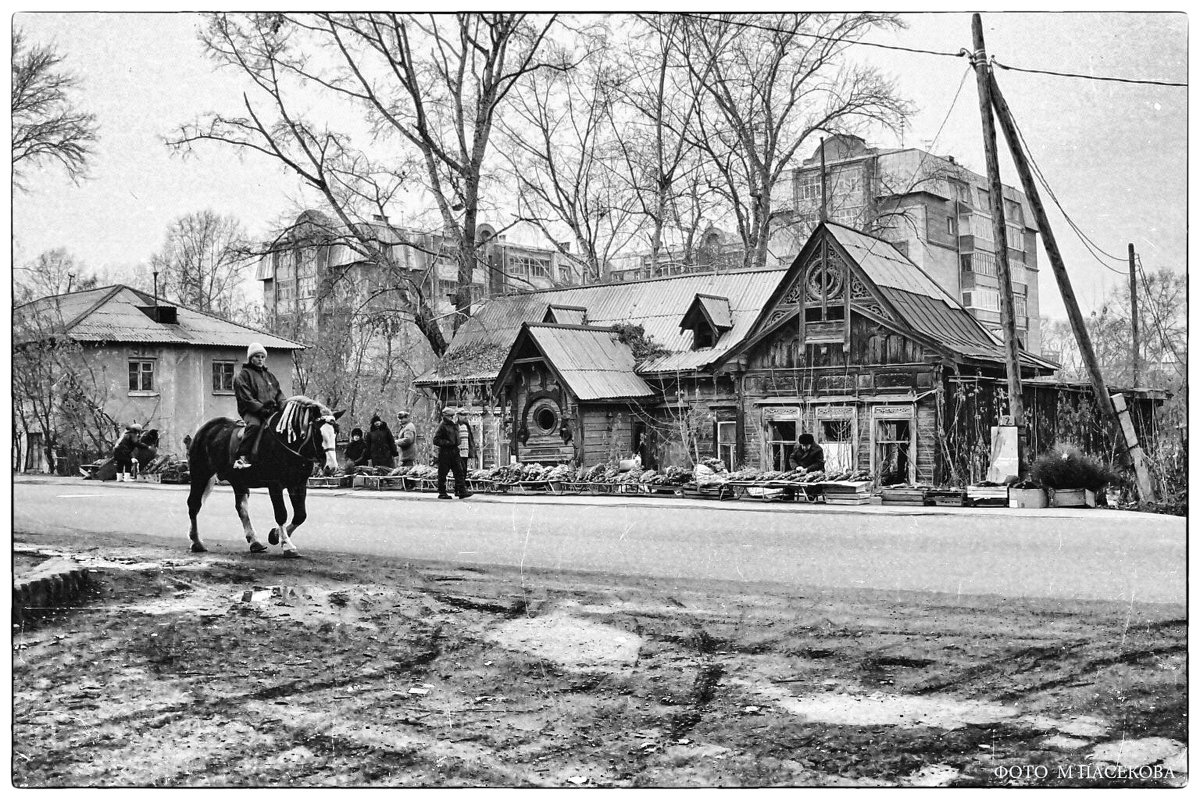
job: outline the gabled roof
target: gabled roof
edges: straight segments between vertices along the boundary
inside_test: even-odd
[[[680,323],[681,328],[694,329],[697,315],[701,315],[713,329],[719,332],[729,330],[733,325],[731,306],[728,298],[705,294],[697,294]]]
[[[828,232],[875,285],[905,323],[915,331],[955,352],[970,358],[1005,363],[1005,356],[1002,342],[990,332],[950,294],[919,267],[888,242],[835,223],[825,223]],[[1021,350],[1021,361],[1027,366],[1042,369],[1054,369],[1057,365]]]
[[[303,344],[172,303],[159,302],[177,308],[177,323],[160,323],[151,319],[139,308],[154,305],[154,297],[124,284],[37,299],[14,309],[14,317],[36,317],[43,321],[40,333],[65,335],[77,342],[120,342],[201,346],[221,346],[244,347],[254,342],[261,343],[266,349],[289,350],[305,349]]]
[[[586,315],[587,309],[581,306],[551,305],[547,309],[542,321],[547,323],[556,324],[587,325]]]
[[[526,342],[532,343],[543,356],[548,365],[572,394],[580,400],[587,401],[648,398],[656,396],[654,390],[634,372],[635,360],[630,348],[619,340],[615,331],[610,328],[582,326],[526,323],[522,327],[496,380],[502,380],[510,369],[518,353],[524,351]]]
[[[443,358],[443,364],[490,345],[508,351],[523,323],[541,324],[549,305],[586,307],[588,324],[597,328],[625,322],[643,325],[646,335],[672,352],[644,362],[637,370],[639,374],[697,370],[709,366],[748,335],[760,310],[785,273],[783,269],[683,275],[639,281],[550,289],[494,298],[480,305],[469,321],[458,331]],[[692,350],[692,335],[680,329],[678,324],[698,293],[730,298],[730,329],[713,347]],[[434,385],[443,380],[462,380],[461,373],[494,380],[497,371],[463,369],[448,373],[439,366],[419,378],[417,385]]]

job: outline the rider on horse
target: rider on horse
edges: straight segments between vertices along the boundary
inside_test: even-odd
[[[252,459],[257,456],[259,439],[269,417],[272,413],[281,409],[285,401],[277,380],[266,366],[267,353],[263,345],[256,342],[249,345],[247,352],[247,362],[233,382],[238,411],[246,425],[242,438],[239,444],[237,461],[233,465],[235,469],[244,469],[252,466]]]

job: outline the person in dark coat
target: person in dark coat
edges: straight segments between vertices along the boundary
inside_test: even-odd
[[[113,457],[116,463],[117,471],[116,478],[117,482],[127,482],[131,480],[130,474],[132,470],[134,449],[138,443],[143,427],[135,422],[127,426],[123,435],[114,449]]]
[[[365,465],[369,458],[366,442],[363,438],[363,434],[361,429],[356,427],[352,430],[350,440],[345,452],[345,458],[347,462],[346,473],[351,473],[357,468]]]
[[[281,409],[286,400],[281,391],[278,381],[266,366],[266,351],[262,344],[252,343],[247,350],[247,360],[233,383],[238,412],[247,426],[239,443],[237,460],[233,465],[236,470],[250,467],[256,454],[262,430],[271,414]]]
[[[446,488],[446,479],[449,472],[454,473],[455,494],[464,499],[470,495],[466,488],[464,462],[460,455],[460,431],[456,420],[457,408],[448,405],[442,411],[441,422],[434,435],[433,443],[437,450],[437,486],[439,499],[452,499]]]
[[[795,469],[802,469],[807,473],[824,471],[825,465],[825,459],[823,449],[815,443],[814,437],[808,433],[802,433],[798,438],[796,447],[788,458]]]
[[[386,423],[377,415],[372,417],[370,429],[366,436],[366,448],[371,465],[375,467],[393,468],[395,464],[395,458],[398,453],[398,449],[393,435]]]

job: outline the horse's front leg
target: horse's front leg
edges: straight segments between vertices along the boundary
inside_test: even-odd
[[[283,549],[283,556],[288,557],[299,557],[299,553],[290,540],[290,535],[306,520],[306,493],[307,487],[306,483],[302,483],[297,486],[288,487],[288,492],[292,507],[292,520],[288,525],[279,527],[281,545]]]
[[[215,475],[206,475],[201,469],[191,473],[191,485],[187,504],[189,513],[190,527],[191,552],[196,553],[207,552],[207,548],[203,543],[199,534],[197,518],[202,506],[212,489],[217,479]]]
[[[268,548],[258,541],[250,520],[248,509],[249,490],[244,488],[235,488],[234,493],[236,509],[243,525],[246,540],[250,546],[250,553],[263,553]]]
[[[272,545],[280,544],[281,535],[285,537],[284,526],[288,516],[287,507],[284,501],[282,486],[272,485],[268,489],[273,508],[276,525],[270,531],[268,537],[268,543]]]

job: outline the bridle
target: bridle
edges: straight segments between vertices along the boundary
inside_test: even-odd
[[[292,450],[282,439],[278,440],[280,445],[290,453],[300,458],[318,463],[325,454],[335,451],[336,447],[327,447],[321,446],[321,455],[316,457],[305,455],[304,450],[315,450],[315,447],[309,448],[313,444],[317,429],[327,425],[331,425],[336,435],[338,428],[335,418],[330,414],[322,414],[309,423],[307,435],[297,450]]]

